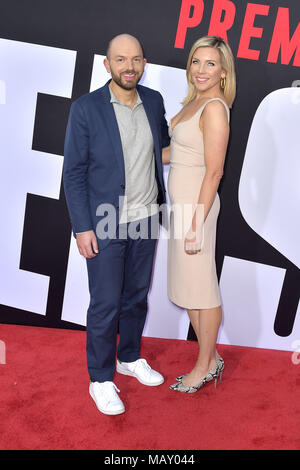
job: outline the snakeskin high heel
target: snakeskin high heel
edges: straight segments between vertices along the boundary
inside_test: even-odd
[[[208,382],[214,380],[215,382],[215,387],[216,389],[218,379],[219,377],[219,384],[222,380],[222,376],[223,372],[225,366],[224,361],[221,357],[219,357],[214,368],[209,371],[206,377],[206,381]]]
[[[196,392],[206,384],[206,377],[204,377],[201,381],[200,383],[195,386],[186,386],[182,383],[184,382],[179,381],[169,387],[171,390],[187,393],[194,393]]]
[[[223,358],[218,354],[218,358],[216,364],[216,365],[218,364],[219,365],[220,375],[220,383],[222,379],[222,376],[225,365]],[[207,375],[206,377],[208,382],[214,379],[213,375],[212,374],[214,367]],[[185,374],[177,377],[176,376],[176,381],[180,382],[189,374]]]
[[[207,383],[213,380],[215,381],[215,387],[216,389],[218,378],[219,378],[221,383],[224,366],[224,361],[220,356],[215,365],[201,381],[200,383],[195,386],[188,386],[184,385],[182,381],[188,374],[177,377],[177,382],[169,387],[170,389],[186,393],[195,393]]]

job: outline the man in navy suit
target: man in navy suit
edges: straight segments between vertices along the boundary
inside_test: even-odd
[[[145,385],[154,386],[160,385],[164,380],[162,375],[152,369],[145,359],[140,358],[140,344],[147,311],[147,298],[151,277],[154,254],[158,233],[159,207],[166,202],[161,155],[162,149],[170,144],[163,100],[158,92],[139,85],[146,62],[141,44],[137,39],[127,34],[122,34],[110,41],[104,65],[112,78],[104,87],[80,97],[72,104],[66,133],[63,177],[65,192],[73,230],[79,251],[87,260],[90,296],[90,303],[87,314],[87,362],[91,382],[89,392],[101,412],[112,415],[123,413],[125,409],[113,380],[115,369],[120,373],[134,377]],[[120,336],[117,350],[117,332]]]

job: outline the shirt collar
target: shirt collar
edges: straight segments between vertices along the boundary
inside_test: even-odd
[[[110,101],[111,103],[115,103],[125,106],[127,106],[119,100],[117,98],[109,86],[110,95],[111,97]],[[137,93],[137,101],[133,109],[137,106],[143,103],[138,92]]]

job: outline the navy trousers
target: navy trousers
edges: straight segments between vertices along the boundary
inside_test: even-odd
[[[124,237],[124,233],[128,233],[128,224],[121,224],[118,229],[117,238],[110,241],[109,245],[99,252],[96,257],[87,260],[90,297],[90,303],[87,314],[87,342],[86,346],[88,371],[92,382],[112,381],[115,370],[116,355],[122,362],[132,362],[140,358],[140,344],[147,313],[147,298],[151,280],[153,262],[158,233],[158,216],[154,216],[140,221],[145,229],[145,220],[148,234],[143,233],[134,239],[129,236]],[[137,223],[135,232],[139,233],[139,224]],[[117,351],[117,336],[119,330],[119,343]]]

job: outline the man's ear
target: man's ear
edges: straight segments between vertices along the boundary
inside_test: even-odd
[[[107,58],[105,58],[103,62],[106,69],[108,73],[111,73],[109,62]]]

